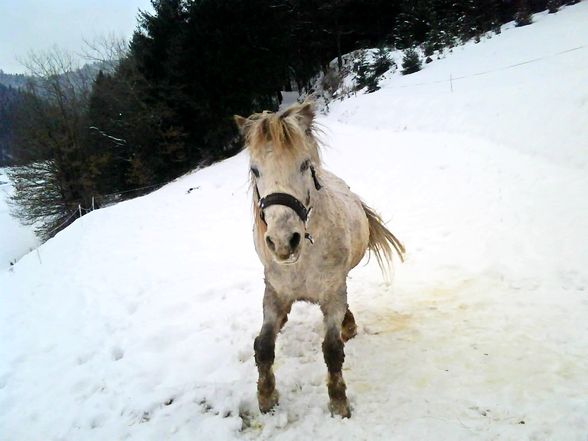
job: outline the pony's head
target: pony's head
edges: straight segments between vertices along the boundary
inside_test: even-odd
[[[319,149],[315,133],[313,104],[309,102],[294,105],[279,113],[265,112],[251,115],[247,118],[235,115],[235,120],[245,140],[245,146],[250,155],[251,181],[254,193],[254,205],[256,229],[259,246],[264,247],[263,253],[269,252],[276,262],[284,264],[291,264],[297,261],[304,246],[313,239],[306,234],[306,226],[315,194],[321,187],[316,173],[320,166]]]

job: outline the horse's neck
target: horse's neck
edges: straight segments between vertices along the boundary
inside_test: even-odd
[[[338,207],[340,200],[340,183],[344,184],[346,190],[348,188],[340,178],[325,170],[321,170],[321,174],[319,179],[321,186],[320,190],[315,190],[311,197],[312,214],[311,219],[308,224],[309,233],[313,234],[313,230],[318,234],[323,232],[323,229],[328,229],[332,228],[334,224],[344,221],[343,219],[335,219],[335,217],[339,217],[338,212]]]

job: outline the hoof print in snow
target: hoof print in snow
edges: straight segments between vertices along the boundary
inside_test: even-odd
[[[112,348],[111,352],[111,356],[113,361],[118,361],[124,357],[124,352],[120,347],[116,346],[117,347]]]
[[[220,415],[224,418],[230,417],[231,416],[231,412],[230,411],[226,411],[221,415],[220,411],[214,408],[214,406],[209,403],[206,399],[202,399],[199,403],[201,407],[201,412],[205,414]]]
[[[245,431],[259,424],[256,422],[254,417],[248,408],[242,407],[241,407],[239,411],[239,418],[240,416],[242,422],[241,426],[240,431]]]
[[[86,353],[88,354],[83,354],[78,356],[77,359],[77,363],[78,365],[82,365],[88,362],[93,356],[93,354],[91,353]]]
[[[482,416],[487,417],[488,415],[491,411],[490,409],[483,409],[477,406],[473,406],[469,409],[472,410]]]
[[[206,399],[202,399],[199,403],[200,407],[201,405],[202,413],[210,413],[213,411],[213,407],[212,405],[208,403]]]

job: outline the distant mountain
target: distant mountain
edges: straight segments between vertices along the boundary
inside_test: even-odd
[[[0,85],[3,85],[7,87],[17,88],[21,88],[25,86],[30,77],[26,75],[22,74],[12,74],[6,73],[0,69]]]
[[[28,81],[30,81],[33,77],[23,74],[12,74],[6,73],[0,69],[0,85],[17,89],[20,89],[25,87]],[[110,72],[113,70],[113,63],[101,62],[95,62],[93,63],[85,64],[79,69],[73,72],[75,73],[79,73],[92,79],[96,77],[99,71]]]

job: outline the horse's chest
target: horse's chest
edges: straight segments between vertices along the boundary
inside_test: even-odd
[[[326,261],[318,255],[317,259],[312,259],[289,266],[277,265],[271,265],[266,270],[266,279],[272,286],[280,296],[289,301],[303,300],[316,303],[320,303],[345,281],[347,273],[342,260],[338,262],[340,265],[333,265]]]
[[[274,288],[279,296],[289,302],[300,300],[309,301],[315,303],[321,303],[321,300],[329,290],[329,285],[324,278],[315,277],[317,275],[311,273],[297,276],[289,274],[285,276],[275,277],[270,277],[268,280]]]

